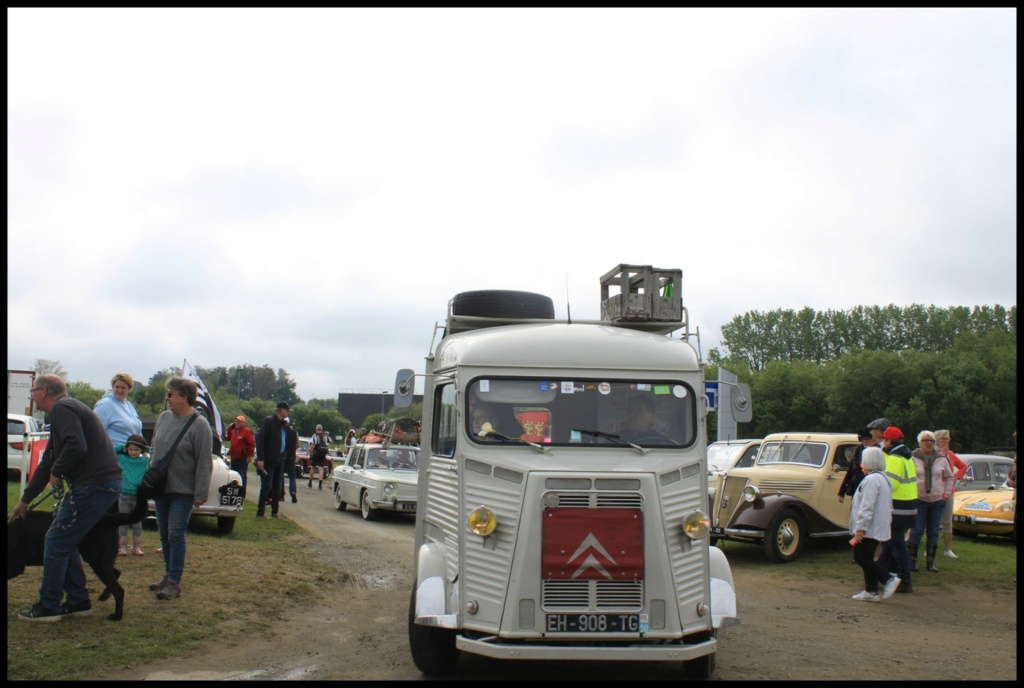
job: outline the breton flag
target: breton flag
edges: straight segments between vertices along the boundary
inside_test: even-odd
[[[223,420],[217,407],[205,385],[194,368],[189,364],[187,360],[184,360],[183,369],[183,376],[197,383],[198,391],[196,405],[203,410],[215,429],[217,436],[222,439],[226,436]]]

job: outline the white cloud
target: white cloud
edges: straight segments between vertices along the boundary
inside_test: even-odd
[[[598,318],[599,276],[620,263],[684,269],[684,302],[707,347],[717,345],[721,326],[744,311],[782,308],[846,309],[862,304],[1015,305],[1016,292],[1016,27],[1014,10],[864,10],[172,9],[18,9],[8,11],[8,367],[23,368],[38,358],[61,360],[73,378],[104,388],[112,371],[126,368],[142,378],[187,359],[202,367],[247,363],[288,369],[304,397],[331,396],[341,389],[389,389],[397,367],[419,368],[449,299],[459,291],[489,288],[534,290],[552,296],[558,317]]]

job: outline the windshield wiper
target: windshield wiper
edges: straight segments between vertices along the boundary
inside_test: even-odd
[[[574,429],[570,432],[578,432],[585,435],[609,439],[615,444],[622,446],[629,446],[635,449],[642,454],[646,453],[647,449],[639,445],[622,439],[619,435],[596,430],[580,429]]]

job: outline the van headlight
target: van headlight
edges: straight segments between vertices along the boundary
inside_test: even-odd
[[[698,510],[692,512],[686,516],[683,522],[683,531],[686,536],[692,540],[696,540],[706,537],[710,530],[710,520],[708,515]]]
[[[761,496],[760,490],[755,485],[747,485],[742,492],[742,496],[743,500],[749,503],[757,501]]]
[[[491,534],[496,528],[497,522],[495,513],[491,510],[483,506],[479,506],[468,515],[468,526],[470,531],[477,535],[485,537]]]

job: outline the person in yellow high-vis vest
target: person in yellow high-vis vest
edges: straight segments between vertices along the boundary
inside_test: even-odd
[[[885,455],[886,466],[885,472],[892,486],[892,498],[893,508],[890,540],[883,545],[879,562],[886,568],[890,562],[895,562],[897,575],[901,582],[896,591],[902,593],[913,593],[911,573],[916,564],[917,548],[909,549],[906,540],[907,530],[916,527],[918,490],[916,467],[910,451],[902,442],[903,432],[895,426],[890,426],[884,430],[882,448]]]

